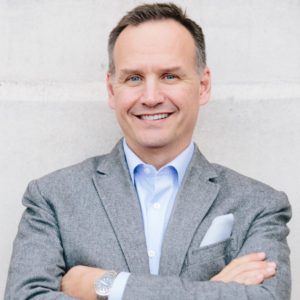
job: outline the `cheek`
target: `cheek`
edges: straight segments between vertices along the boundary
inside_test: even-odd
[[[199,103],[199,99],[198,94],[195,90],[185,89],[174,89],[172,92],[168,93],[169,99],[172,99],[173,104],[177,107],[177,109],[185,114],[193,115],[197,115],[198,113]]]
[[[134,89],[122,89],[115,94],[115,109],[121,113],[122,111],[123,113],[129,111],[135,104],[139,98],[139,92]]]

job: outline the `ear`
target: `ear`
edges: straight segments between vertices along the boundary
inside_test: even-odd
[[[210,71],[208,67],[204,67],[206,68],[202,71],[202,74],[200,78],[199,100],[199,105],[204,105],[209,101],[211,93],[211,75]]]
[[[113,86],[113,75],[111,73],[107,73],[106,80],[106,85],[108,96],[108,103],[111,109],[115,109],[115,102]]]

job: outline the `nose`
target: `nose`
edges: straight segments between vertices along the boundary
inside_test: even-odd
[[[145,82],[142,95],[141,98],[141,103],[146,106],[151,107],[155,107],[160,104],[162,103],[164,98],[161,90],[160,89],[159,82],[154,78],[150,78],[145,81]]]

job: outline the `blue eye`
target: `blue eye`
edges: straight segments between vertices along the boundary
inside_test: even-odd
[[[168,80],[172,80],[176,78],[176,76],[172,74],[167,74],[163,77]]]
[[[141,80],[141,77],[137,75],[134,75],[129,77],[129,81],[137,81]]]

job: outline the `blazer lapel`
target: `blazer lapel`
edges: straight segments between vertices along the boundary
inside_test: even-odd
[[[179,275],[181,271],[187,251],[197,228],[206,215],[217,195],[219,190],[219,185],[209,180],[218,176],[210,164],[203,156],[197,147],[184,177],[181,187],[177,195],[174,206],[165,235],[162,250],[159,273],[162,275]]]
[[[140,274],[150,273],[148,257],[141,210],[139,202],[129,174],[123,150],[122,142],[119,142],[110,154],[107,155],[107,158],[101,161],[97,169],[97,173],[94,177],[94,183],[98,192],[101,201],[117,237],[121,247],[130,272]]]

